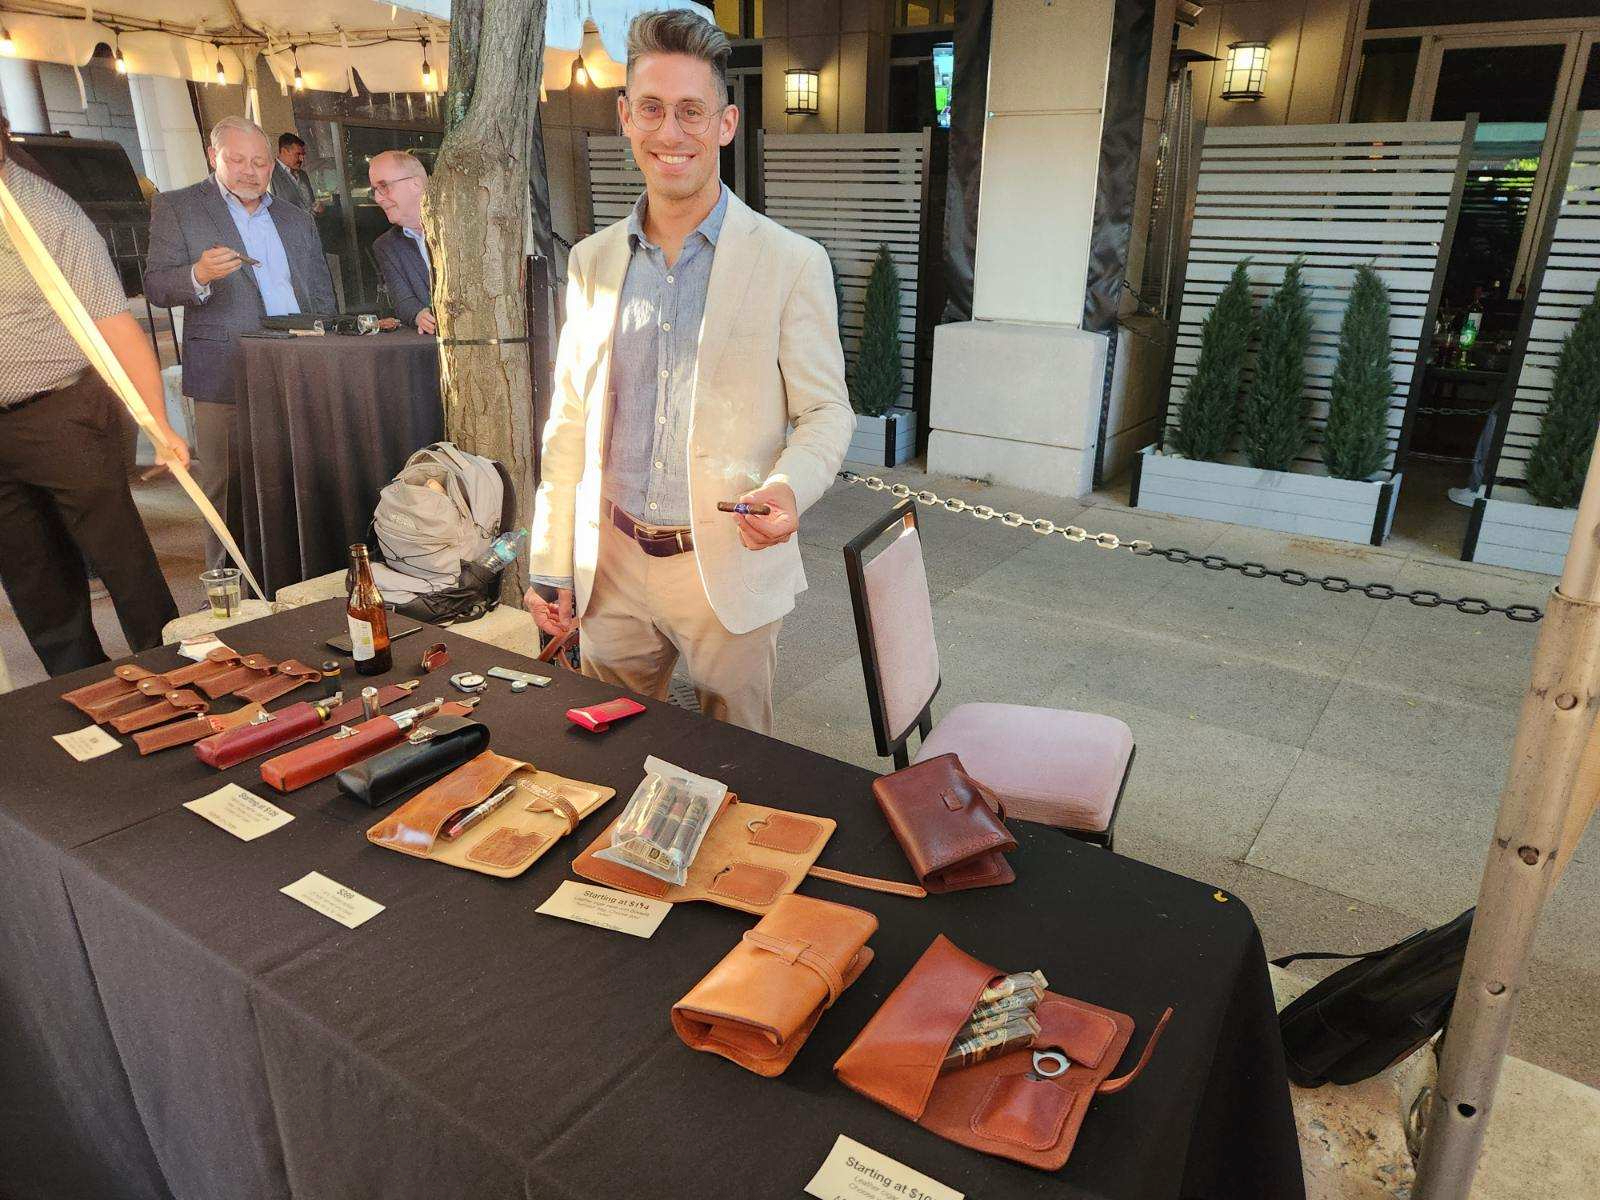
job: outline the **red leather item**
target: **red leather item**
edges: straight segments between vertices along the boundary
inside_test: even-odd
[[[575,724],[596,733],[605,732],[613,722],[647,711],[644,705],[624,697],[581,708],[567,709],[566,717]]]
[[[209,698],[215,699],[235,692],[270,676],[277,664],[264,654],[250,654],[242,657],[238,665],[220,673],[203,679],[198,686]]]
[[[157,702],[113,718],[110,723],[117,732],[127,734],[175,719],[188,713],[205,712],[210,704],[192,690],[181,689],[168,692]]]
[[[835,1064],[835,1073],[844,1084],[949,1141],[1044,1170],[1057,1171],[1066,1163],[1093,1097],[1122,1090],[1142,1072],[1172,1012],[1169,1007],[1155,1027],[1135,1068],[1117,1079],[1108,1078],[1131,1039],[1135,1022],[1127,1015],[1046,991],[1034,1012],[1042,1027],[1032,1049],[1061,1051],[1071,1060],[1068,1071],[1050,1080],[1035,1073],[1029,1051],[1018,1051],[940,1075],[940,1062],[985,987],[1004,974],[962,952],[941,935],[933,943]]]
[[[423,654],[420,661],[420,668],[423,673],[430,673],[450,663],[450,656],[447,648],[443,642],[438,642],[431,645]]]
[[[248,723],[264,711],[259,704],[251,704],[234,712],[218,716],[199,712],[134,735],[134,740],[141,756],[197,741]]]
[[[873,794],[920,882],[931,893],[942,893],[1013,882],[1016,876],[1002,854],[1016,849],[1016,842],[1002,822],[999,805],[976,780],[967,775],[954,753],[930,758],[873,781]]]
[[[195,746],[195,756],[209,766],[221,770],[266,753],[322,730],[334,728],[360,716],[364,708],[358,697],[333,709],[325,721],[318,719],[313,702],[302,702],[288,706],[273,714],[270,720],[206,737]],[[414,694],[414,685],[388,685],[380,689],[378,701],[382,707]]]
[[[335,734],[266,760],[259,769],[263,782],[280,792],[290,792],[327,777],[402,741],[412,731],[402,729],[386,714],[354,726],[350,735]],[[440,715],[470,715],[471,707],[455,703],[445,703],[440,710]]]
[[[322,677],[322,672],[298,661],[290,659],[278,664],[274,674],[269,677],[239,689],[234,693],[238,698],[264,704],[281,697],[304,685],[319,681]]]

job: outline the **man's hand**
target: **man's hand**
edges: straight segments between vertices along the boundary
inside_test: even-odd
[[[788,541],[796,532],[798,523],[797,504],[793,490],[787,484],[775,483],[743,494],[737,498],[739,502],[755,505],[765,503],[772,510],[766,515],[734,514],[734,520],[738,523],[740,538],[745,547],[752,550],[760,550]]]
[[[523,600],[525,608],[532,615],[539,630],[552,637],[559,637],[568,632],[573,625],[574,615],[573,591],[569,588],[558,588],[555,601],[549,601],[540,596],[535,587],[528,587]]]
[[[242,257],[230,248],[218,245],[206,250],[193,265],[194,278],[202,286],[206,286],[237,271],[243,264]]]
[[[417,315],[415,324],[420,334],[427,335],[434,335],[437,330],[437,322],[430,309],[423,309]]]
[[[164,444],[156,447],[158,458],[164,463],[187,468],[190,462],[190,449],[186,441],[168,425],[164,425],[159,428]]]

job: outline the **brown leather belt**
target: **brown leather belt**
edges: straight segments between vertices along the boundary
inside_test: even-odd
[[[624,510],[607,500],[606,505],[612,522],[620,532],[637,543],[646,554],[654,557],[665,558],[693,550],[693,543],[690,531],[687,527],[674,527],[664,528],[645,525],[635,520]]]

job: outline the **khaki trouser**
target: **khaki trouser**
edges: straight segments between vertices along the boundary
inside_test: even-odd
[[[692,551],[665,558],[652,557],[608,521],[602,526],[596,574],[587,609],[582,618],[581,650],[583,674],[653,697],[665,698],[677,659],[682,654],[704,714],[767,734],[772,727],[772,690],[780,619],[744,634],[733,635],[720,623],[706,596]]]

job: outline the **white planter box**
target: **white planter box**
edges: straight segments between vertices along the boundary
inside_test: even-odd
[[[1472,516],[1476,536],[1470,535],[1466,557],[1475,562],[1559,575],[1563,569],[1576,518],[1576,509],[1557,509],[1522,501],[1479,497]]]
[[[908,408],[894,408],[882,416],[868,416],[857,413],[855,432],[845,457],[846,463],[879,467],[892,467],[910,459],[915,453],[917,428],[915,411]]]
[[[1388,535],[1401,481],[1400,474],[1387,482],[1354,481],[1294,472],[1283,472],[1163,455],[1153,446],[1145,448],[1138,457],[1131,504],[1154,511],[1379,546]]]

